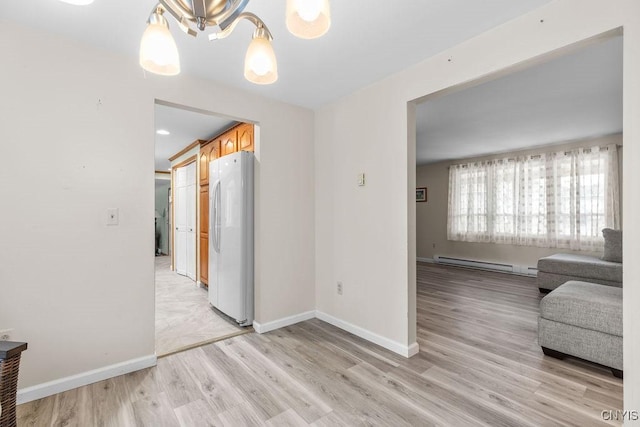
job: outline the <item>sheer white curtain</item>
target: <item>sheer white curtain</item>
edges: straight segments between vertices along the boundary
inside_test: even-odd
[[[453,240],[479,242],[488,242],[596,251],[603,247],[601,231],[604,227],[619,228],[619,194],[617,146],[611,145],[606,147],[581,148],[567,151],[465,164],[451,165],[449,173],[449,194],[448,239]]]

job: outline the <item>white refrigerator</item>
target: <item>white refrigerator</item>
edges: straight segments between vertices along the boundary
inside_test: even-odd
[[[209,275],[208,294],[211,305],[237,322],[241,326],[252,325],[254,317],[254,246],[253,242],[254,226],[253,206],[254,156],[251,152],[240,151],[212,161],[209,166]]]

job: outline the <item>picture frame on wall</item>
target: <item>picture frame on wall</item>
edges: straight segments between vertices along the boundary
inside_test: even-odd
[[[416,188],[416,202],[426,202],[427,200],[427,187],[420,187]]]

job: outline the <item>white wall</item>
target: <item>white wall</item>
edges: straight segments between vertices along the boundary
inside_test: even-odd
[[[427,187],[428,198],[427,202],[416,203],[416,239],[417,257],[429,259],[436,255],[440,255],[485,261],[514,264],[536,268],[538,259],[558,252],[582,254],[601,256],[601,253],[573,251],[563,249],[489,243],[455,241],[447,239],[448,199],[449,185],[449,166],[454,164],[510,157],[517,155],[532,155],[552,151],[561,151],[576,147],[583,147],[602,146],[612,144],[622,144],[623,140],[621,133],[609,136],[559,144],[552,147],[545,147],[500,154],[440,162],[416,167],[416,187]],[[620,173],[622,173],[622,148],[620,147],[618,154]]]
[[[314,309],[314,215],[313,112],[205,81],[184,76],[169,78],[143,74],[134,57],[123,57],[8,22],[0,22],[0,51],[3,58],[0,73],[0,155],[5,162],[0,170],[0,193],[3,199],[0,226],[0,325],[16,328],[15,338],[30,342],[21,367],[20,388],[32,386],[154,353],[154,178],[154,99],[158,99],[260,123],[261,146],[257,172],[256,213],[256,320],[262,323]],[[114,206],[120,208],[120,226],[106,226],[106,209]]]
[[[610,2],[598,0],[557,0],[540,9],[498,27],[321,109],[316,114],[316,303],[319,310],[406,345],[415,341],[415,115],[414,99],[472,81],[590,37],[624,25],[624,178],[626,182],[640,181],[640,169],[635,164],[640,155],[640,2],[633,0]],[[640,408],[640,313],[640,286],[624,286],[625,380],[625,408],[632,409]],[[640,255],[640,223],[628,221],[624,224],[624,252],[626,258],[633,259]],[[624,188],[624,218],[632,218],[640,208],[640,193],[627,184]],[[627,262],[624,273],[624,283],[634,284],[640,276],[640,264]],[[356,187],[356,174],[367,172],[367,187]],[[344,296],[337,295],[335,281],[344,280]]]

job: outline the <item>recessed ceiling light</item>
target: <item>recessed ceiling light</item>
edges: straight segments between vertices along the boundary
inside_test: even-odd
[[[170,135],[170,132],[166,130],[162,129],[160,129],[155,132],[159,135]]]
[[[93,3],[94,0],[60,0],[60,1],[71,4],[76,5],[89,5],[89,4]]]

